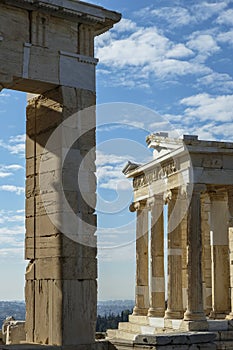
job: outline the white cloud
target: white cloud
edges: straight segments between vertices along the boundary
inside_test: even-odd
[[[233,91],[233,80],[231,76],[227,74],[223,74],[215,72],[212,72],[212,73],[202,77],[198,78],[197,81],[198,87],[203,86],[201,87],[206,87],[210,89],[210,88],[214,90],[215,91],[223,92],[224,93],[228,93]]]
[[[7,143],[2,140],[0,140],[0,147],[1,147],[8,150],[11,154],[15,154],[20,156],[24,156],[25,152],[25,139],[26,135],[15,135],[17,136],[12,136]]]
[[[233,30],[231,30],[229,31],[220,33],[219,35],[218,33],[217,40],[220,42],[224,43],[228,43],[229,45],[233,45]]]
[[[1,185],[0,187],[0,191],[5,191],[17,194],[18,195],[20,195],[24,193],[25,191],[24,187],[17,186],[13,185]]]
[[[98,151],[97,152],[96,163],[97,167],[97,171],[96,173],[99,185],[99,188],[103,188],[113,190],[127,190],[132,188],[131,181],[127,180],[123,174],[122,170],[127,162],[130,158],[132,161],[132,157],[127,155],[121,156],[114,154],[108,154]]]
[[[119,33],[128,32],[132,32],[136,30],[137,28],[137,24],[131,20],[130,19],[122,18],[120,22],[119,22],[114,26],[113,30]]]
[[[200,62],[204,62],[207,58],[220,50],[220,48],[217,44],[213,36],[209,34],[199,34],[199,32],[197,33],[193,33],[190,39],[187,43],[187,46],[194,51],[197,51],[197,55],[195,59],[196,61]]]
[[[22,169],[24,168],[22,166],[17,164],[7,165],[1,165],[0,163],[0,178],[5,178],[13,175],[15,171]]]
[[[233,24],[233,9],[229,9],[226,11],[221,13],[217,19],[217,23],[221,24],[228,25],[232,26]]]
[[[209,120],[213,120],[221,122],[233,122],[233,95],[226,95],[212,96],[206,93],[204,93],[184,98],[179,102],[183,105],[188,106],[184,112],[186,116],[191,117],[197,118],[203,121]]]
[[[177,7],[173,6],[175,7],[163,7],[159,9],[155,9],[150,11],[150,12],[152,16],[156,16],[161,19],[167,22],[170,26],[172,28],[188,25],[195,20],[194,19],[194,18],[186,8],[181,7]]]
[[[196,4],[192,6],[192,12],[198,22],[201,22],[210,18],[215,15],[219,15],[227,6],[227,1],[217,2],[213,2],[213,3],[205,1],[204,1],[199,4]]]
[[[127,160],[131,158],[131,157],[127,155],[121,156],[114,154],[106,154],[100,151],[97,151],[96,156],[96,166],[102,166],[108,164],[119,164],[123,163]]]
[[[192,61],[185,60],[189,57],[193,57],[192,49],[187,47],[182,43],[174,43],[159,32],[156,27],[138,27],[135,32],[124,37],[109,37],[108,45],[101,44],[97,45],[97,55],[100,59],[103,65],[117,71],[124,69],[123,80],[119,82],[119,76],[117,73],[118,84],[126,86],[130,84],[134,87],[137,80],[137,86],[141,85],[140,79],[148,85],[150,74],[156,78],[162,79],[193,74],[207,74],[211,70],[193,59]],[[208,49],[208,53],[217,51],[217,45],[210,42],[210,36],[207,37],[209,41]],[[198,44],[201,45],[197,37],[195,48]]]
[[[7,237],[12,236],[23,235],[25,232],[25,228],[22,224],[22,226],[2,227],[0,227],[0,237],[7,236]]]
[[[20,222],[24,222],[25,220],[25,214],[24,216],[25,211],[23,210],[10,211],[4,210],[0,210],[0,224],[7,224],[15,222],[19,223]]]
[[[193,51],[189,49],[183,44],[177,44],[170,50],[166,53],[166,57],[169,58],[182,58],[186,57],[191,56],[193,55]]]

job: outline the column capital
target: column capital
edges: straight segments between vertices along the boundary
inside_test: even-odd
[[[148,198],[147,202],[147,206],[150,210],[156,205],[154,204],[159,204],[163,205],[164,203],[164,199],[162,194],[159,194],[155,195],[151,197]]]
[[[173,191],[169,190],[165,192],[164,191],[163,198],[163,199],[166,205],[171,199],[172,197],[172,192]]]
[[[130,212],[133,212],[146,209],[147,207],[147,201],[145,200],[141,200],[143,201],[132,202],[129,207]]]

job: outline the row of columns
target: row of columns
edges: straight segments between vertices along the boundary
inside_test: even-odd
[[[219,319],[225,318],[230,311],[230,281],[229,242],[233,247],[233,238],[228,239],[228,230],[230,235],[232,231],[229,228],[229,209],[232,196],[228,195],[228,201],[225,193],[207,190],[205,185],[196,185],[187,189],[185,197],[178,188],[169,192],[165,199],[163,195],[156,195],[148,200],[135,203],[133,209],[137,211],[136,244],[136,303],[132,315],[142,315],[152,317],[163,317],[167,319],[183,319],[187,321],[196,321],[205,322],[207,313],[210,318]],[[163,212],[165,203],[168,203],[168,228],[167,243],[168,267],[167,294],[167,308],[165,311],[165,284],[164,261],[164,221]],[[151,214],[150,243],[150,269],[148,262],[148,214],[149,210]],[[148,269],[150,273],[150,287],[149,282]],[[231,281],[233,291],[233,275]]]

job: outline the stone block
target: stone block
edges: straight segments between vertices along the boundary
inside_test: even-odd
[[[95,280],[71,281],[64,280],[63,283],[63,321],[65,326],[63,329],[63,333],[64,345],[73,344],[88,344],[94,341],[95,336],[96,318],[96,313],[97,303],[96,299],[97,291],[97,285]]]
[[[143,325],[148,325],[148,317],[146,316],[141,316],[129,315],[129,322],[138,324]]]
[[[27,273],[30,273],[30,269],[32,265],[33,264],[29,263],[26,270],[25,279],[26,279],[25,286],[25,294],[26,314],[26,321],[25,325],[26,339],[27,342],[33,342],[34,338],[34,319],[35,315],[34,314],[35,310],[34,306],[35,300],[35,283],[34,279],[30,280],[27,280]]]
[[[225,340],[229,341],[229,340],[233,341],[233,331],[227,330],[229,331],[221,331],[219,332],[220,336],[220,340],[225,341]]]
[[[18,344],[22,341],[25,341],[26,339],[25,328],[25,321],[20,321],[16,320],[8,321],[6,320],[3,324],[3,328],[5,331],[5,341],[6,345],[17,344]]]
[[[203,320],[205,321],[182,321],[180,328],[180,330],[189,331],[208,331],[208,325],[207,321]]]
[[[78,257],[55,257],[41,258],[34,260],[30,267],[27,270],[25,277],[28,280],[34,280],[35,278],[38,280],[48,280],[53,279],[59,280],[63,279],[70,280],[91,280],[97,278],[97,262],[96,258],[88,258],[82,257],[76,256]]]
[[[34,259],[58,257],[88,258],[92,259],[96,257],[97,252],[97,248],[83,245],[77,242],[75,242],[70,239],[63,234],[62,233],[54,235],[48,236],[30,237],[26,238],[25,243],[25,259]]]
[[[49,236],[56,235],[60,232],[56,225],[50,220],[54,217],[52,215],[51,218],[47,215],[42,215],[38,214],[37,216],[26,217],[26,238],[34,237],[34,235],[38,236]]]
[[[67,52],[61,51],[60,53],[59,70],[60,74],[59,79],[60,85],[67,86],[73,86],[77,88],[88,90],[95,92],[96,87],[95,86],[95,65],[97,64],[97,60],[89,57],[82,58],[80,55],[74,54]],[[74,67],[71,71],[70,67]]]
[[[208,326],[210,331],[224,331],[228,330],[228,321],[226,320],[208,320]]]
[[[58,52],[52,50],[47,48],[36,46],[32,46],[30,50],[30,63],[28,67],[28,78],[32,80],[37,80],[51,83],[59,85],[59,57]],[[51,69],[47,70],[48,62],[49,60]]]

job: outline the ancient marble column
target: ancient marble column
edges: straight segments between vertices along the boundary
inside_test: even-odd
[[[212,271],[212,310],[210,314],[210,318],[219,319],[224,318],[229,313],[230,309],[230,301],[229,292],[230,284],[229,261],[229,257],[228,226],[228,208],[227,201],[225,193],[210,192],[211,208],[211,218],[210,222],[211,230],[211,249]]]
[[[172,192],[171,197],[168,203],[168,286],[167,295],[168,293],[167,309],[165,313],[165,319],[181,319],[183,316],[183,308],[182,285],[182,248],[181,225],[181,208],[180,195],[177,189],[173,189]]]
[[[201,198],[201,220],[202,242],[202,265],[203,287],[203,298],[204,308],[206,315],[209,315],[212,309],[212,289],[211,266],[211,258],[210,235],[210,200],[208,194],[204,194]]]
[[[182,249],[182,289],[183,307],[183,312],[186,310],[187,306],[187,211],[186,214],[184,214],[181,225],[181,229]],[[186,205],[186,201],[185,199],[185,203]]]
[[[135,207],[137,211],[136,236],[136,277],[135,300],[135,306],[133,310],[133,315],[147,315],[148,312],[149,302],[148,273],[148,210],[145,203],[137,203]]]
[[[188,297],[187,304],[187,309],[184,316],[183,328],[190,330],[202,330],[209,329],[203,307],[203,297],[202,274],[202,248],[201,225],[201,193],[205,190],[205,186],[196,184],[192,189],[191,185],[187,190],[190,201],[190,205],[188,211],[187,234],[187,238],[188,260],[187,264],[188,278],[188,289],[187,293]]]
[[[227,317],[225,318],[233,320],[233,187],[229,187],[228,192],[228,200],[229,220],[229,252],[230,272],[230,287],[231,305],[231,311]]]
[[[150,257],[150,271],[151,275],[150,282],[150,307],[148,311],[148,317],[164,317],[165,309],[165,291],[164,268],[164,228],[163,209],[164,203],[163,196],[156,195],[149,201],[151,212],[151,242],[150,246],[151,250]]]

